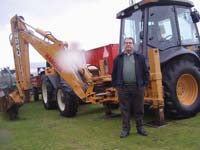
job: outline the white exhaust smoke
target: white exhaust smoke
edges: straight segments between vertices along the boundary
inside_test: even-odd
[[[72,42],[69,46],[69,47],[62,50],[57,54],[56,60],[58,65],[61,69],[62,71],[67,72],[77,72],[79,70],[80,66],[81,68],[86,66],[86,62],[84,52],[85,51],[81,50],[81,49],[78,42]]]

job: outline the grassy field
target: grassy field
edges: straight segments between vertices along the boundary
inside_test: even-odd
[[[124,139],[120,139],[119,136],[121,129],[121,118],[119,117],[109,119],[104,117],[104,111],[100,105],[83,105],[79,108],[79,112],[75,118],[65,118],[60,116],[57,110],[44,110],[41,100],[38,102],[33,102],[26,104],[20,108],[20,120],[11,122],[4,113],[0,113],[0,150],[134,150],[132,149],[139,150],[200,150],[200,113],[196,116],[189,119],[168,121],[166,125],[159,128],[155,128],[144,126],[149,133],[149,137],[143,137],[136,134],[134,118],[132,121],[132,128],[130,136]],[[145,122],[151,120],[153,116],[148,116],[145,113]],[[119,109],[114,112],[119,113]]]

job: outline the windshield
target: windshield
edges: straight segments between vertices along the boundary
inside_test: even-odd
[[[177,45],[178,43],[178,38],[177,33],[174,13],[174,9],[173,6],[157,6],[149,8],[148,25],[148,45],[151,47],[156,47],[160,49],[160,50],[164,50]],[[164,13],[161,13],[162,12]]]
[[[122,31],[120,43],[121,46],[121,50],[119,51],[123,51],[123,43],[125,38],[127,37],[131,37],[135,40],[135,44],[134,47],[135,51],[140,51],[140,34],[143,28],[142,17],[142,12],[143,11],[139,10],[135,12],[129,17],[122,19],[122,24],[121,33]]]
[[[199,44],[198,33],[196,28],[193,22],[190,14],[191,14],[190,10],[187,8],[177,8],[177,15],[179,26],[180,32],[181,44],[184,45]]]

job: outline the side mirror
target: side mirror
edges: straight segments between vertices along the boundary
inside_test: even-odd
[[[195,23],[196,23],[200,21],[200,16],[199,12],[195,9],[195,10],[191,12],[191,16],[194,24]]]

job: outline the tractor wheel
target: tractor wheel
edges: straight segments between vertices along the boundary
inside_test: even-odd
[[[45,108],[45,109],[49,110],[50,109],[55,109],[56,107],[56,101],[52,99],[55,98],[54,93],[54,89],[50,81],[46,78],[45,77],[42,81],[42,96],[43,104]]]
[[[60,115],[66,117],[72,117],[76,116],[76,114],[78,109],[78,105],[79,99],[67,84],[65,83],[66,84],[61,84],[61,88],[58,88],[57,93],[57,102],[58,108],[60,112]]]
[[[39,93],[37,88],[36,87],[32,87],[34,88],[32,89],[34,101],[38,101],[39,99]]]
[[[162,71],[163,71],[163,83],[164,87],[165,103],[165,114],[170,117],[173,118],[187,118],[196,115],[196,114],[199,110],[200,106],[200,73],[198,68],[192,61],[185,59],[179,60],[181,59],[177,60],[171,61],[171,63],[165,66]]]

